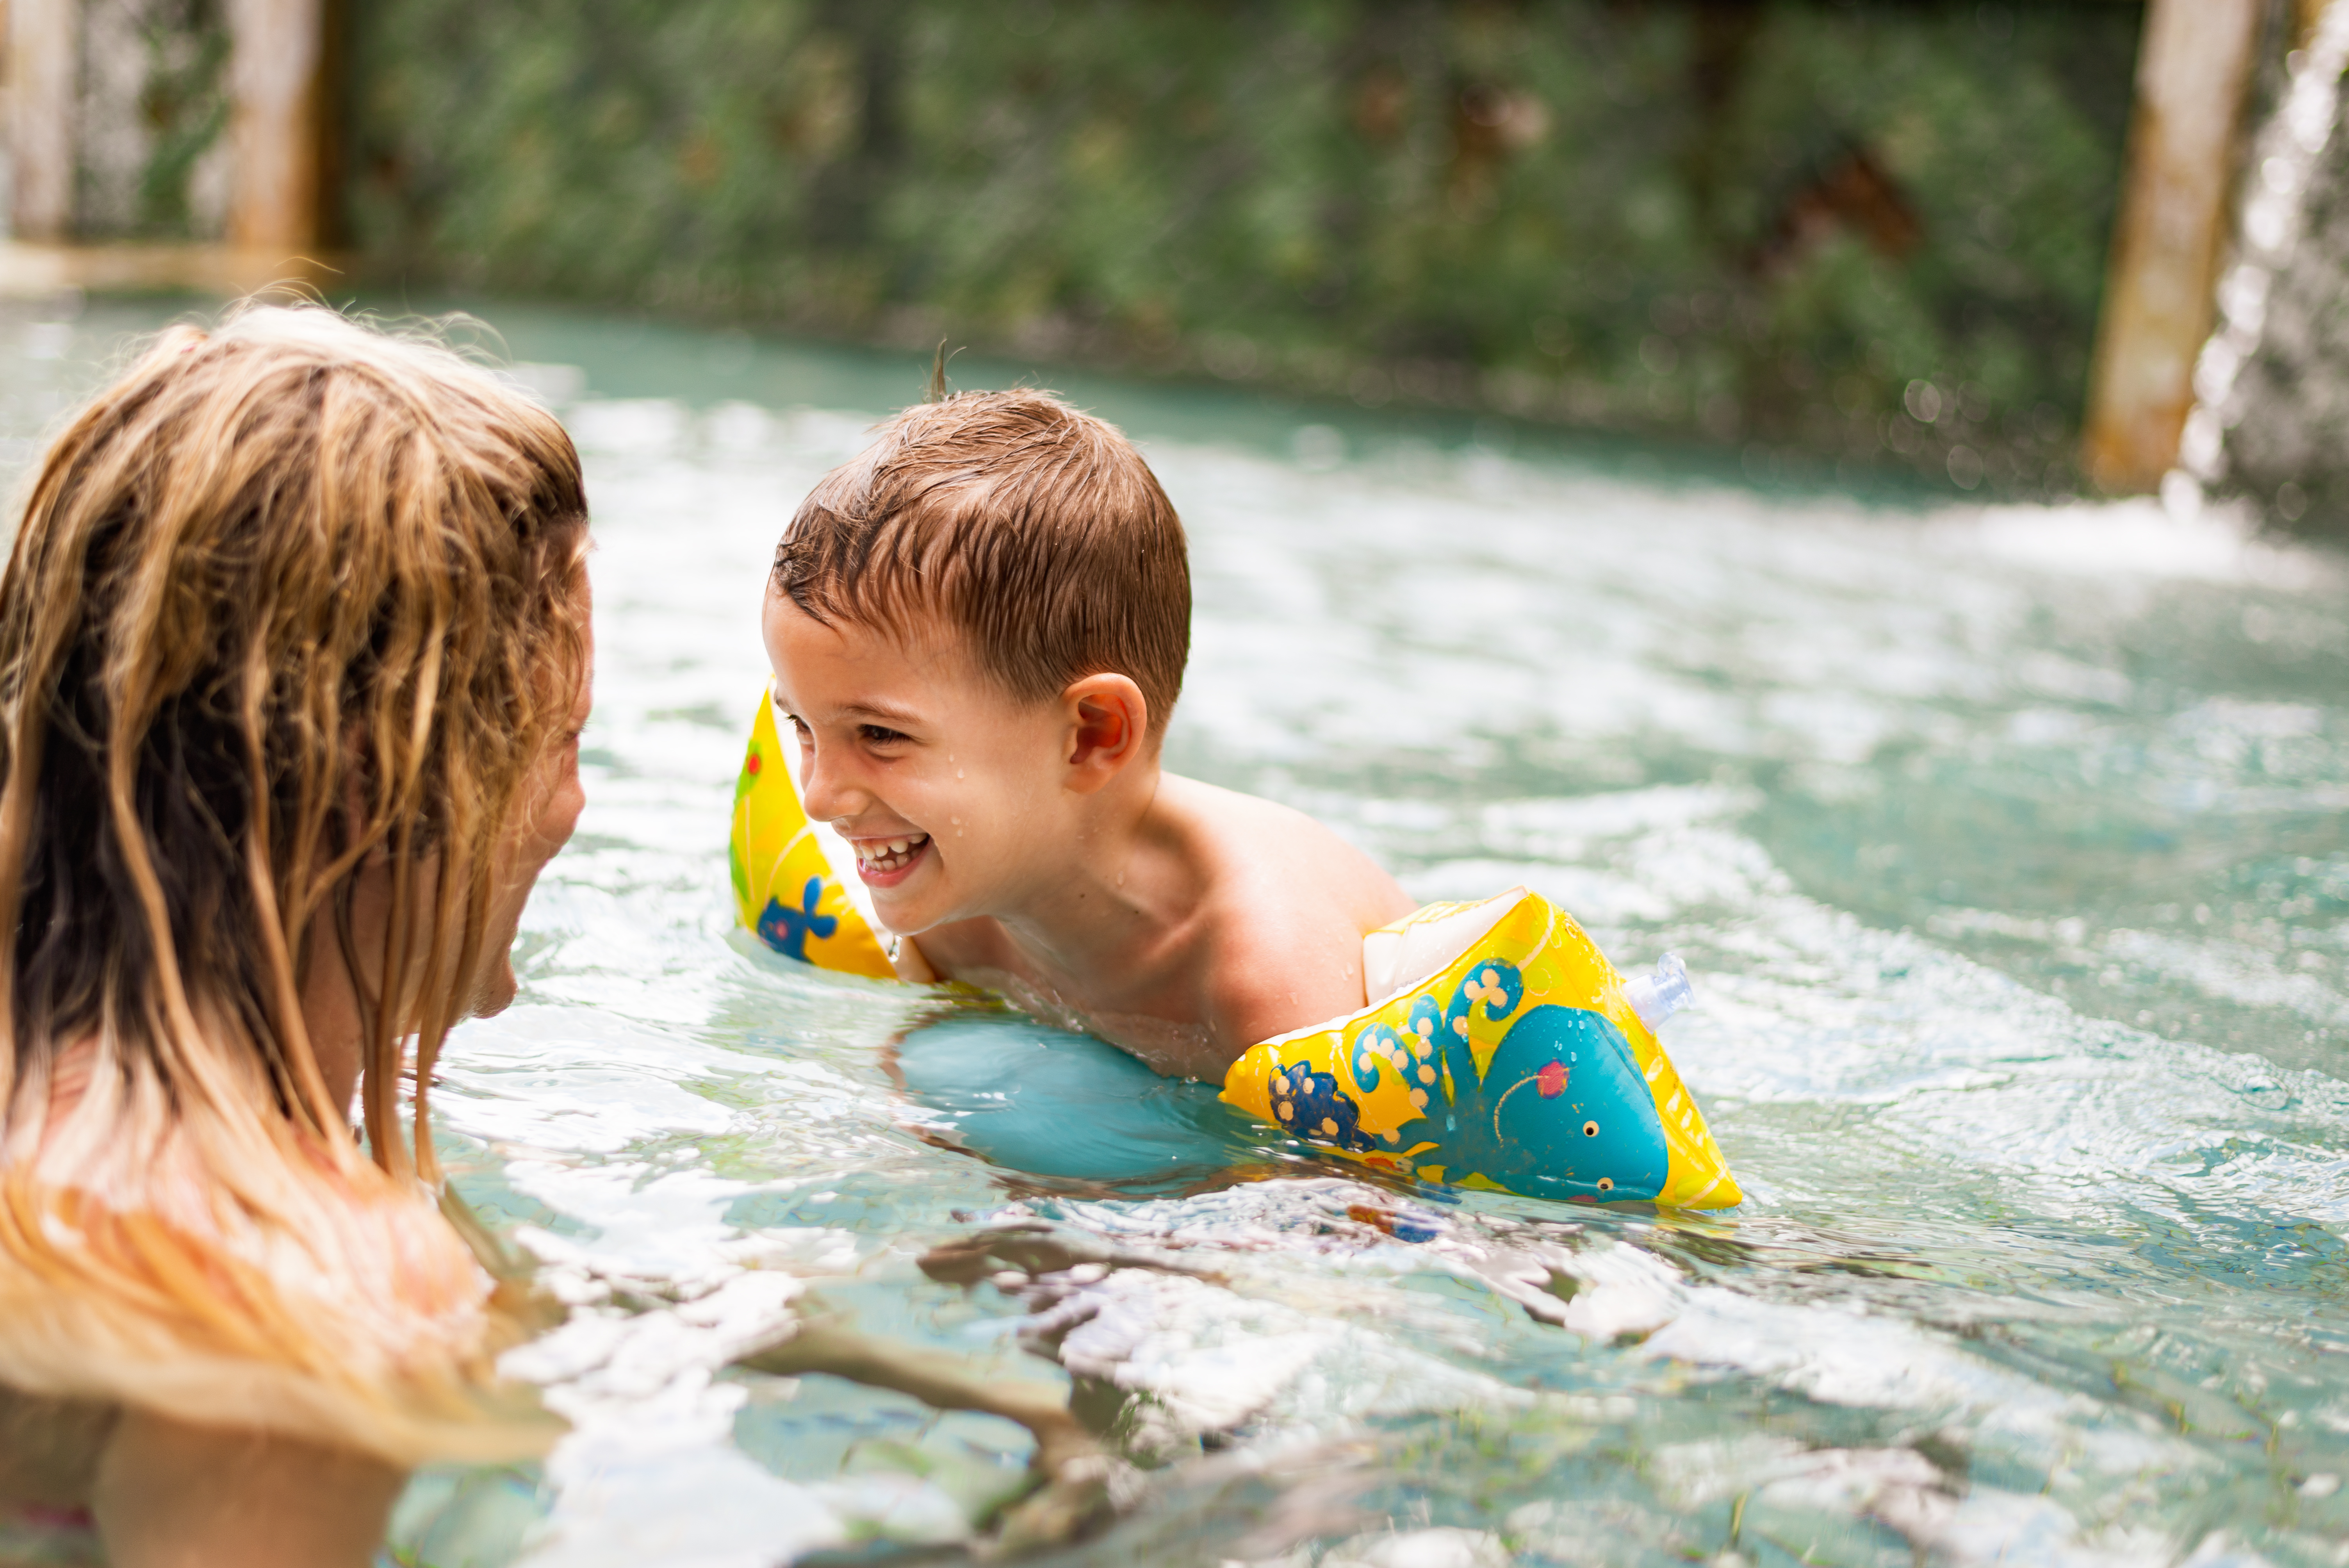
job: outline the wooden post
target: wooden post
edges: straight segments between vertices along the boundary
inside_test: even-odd
[[[8,0],[6,51],[10,110],[8,129],[14,189],[10,229],[16,239],[57,242],[70,237],[75,222],[76,148],[75,125],[79,68],[80,15],[78,0]]]
[[[2192,405],[2191,367],[2209,332],[2239,126],[2250,82],[2262,9],[2261,0],[2149,0],[2141,40],[2125,186],[2112,247],[2091,376],[2082,462],[2093,482],[2110,493],[2154,490],[2175,459],[2180,434]]]
[[[288,253],[316,248],[321,236],[324,23],[322,0],[230,0],[227,12],[232,41],[231,199],[227,238],[235,248]]]

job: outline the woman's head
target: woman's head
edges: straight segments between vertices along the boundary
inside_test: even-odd
[[[511,926],[513,820],[546,786],[544,758],[574,723],[588,655],[579,563],[586,512],[575,450],[554,418],[440,347],[378,334],[322,310],[254,309],[213,333],[174,328],[81,416],[47,455],[0,590],[0,903],[16,935],[5,964],[17,1093],[36,1089],[53,1051],[94,1036],[104,1054],[153,1052],[176,1061],[232,1038],[248,1045],[285,1114],[330,1136],[346,1108],[325,1102],[300,1005],[306,970],[342,955],[367,982],[367,1122],[379,1160],[398,1160],[388,1094],[401,1037],[419,1032],[427,1055],[470,1002],[494,1001]],[[320,954],[322,936],[353,948],[352,902],[370,874],[389,886],[380,951]]]
[[[365,1120],[375,1162],[394,1177],[434,1174],[423,1103],[436,1050],[450,1024],[511,999],[505,954],[530,881],[567,834],[578,810],[574,746],[591,658],[585,580],[585,504],[575,449],[554,418],[441,346],[375,331],[319,309],[252,308],[214,331],[172,328],[75,419],[43,459],[0,588],[0,1171],[118,1202],[126,1163],[175,1150],[221,1188],[180,1232],[284,1228],[331,1250],[305,1169],[349,1191],[378,1191],[346,1123],[350,1071],[363,1068]],[[357,1016],[358,1060],[324,1061],[314,1036],[323,977],[337,978]],[[396,1096],[407,1039],[415,1039],[415,1130],[403,1134]],[[5,1253],[42,1246],[20,1231],[0,1236]],[[74,1094],[53,1093],[68,1053]]]

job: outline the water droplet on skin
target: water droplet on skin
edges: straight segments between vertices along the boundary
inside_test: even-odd
[[[956,775],[957,779],[960,779],[964,778],[965,774],[963,769],[957,768]]]

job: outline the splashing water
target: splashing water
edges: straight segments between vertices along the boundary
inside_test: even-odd
[[[730,934],[722,840],[742,730],[763,678],[756,613],[771,542],[807,484],[858,445],[867,415],[919,391],[919,365],[512,311],[498,319],[565,414],[589,455],[601,668],[585,820],[525,920],[523,1002],[453,1040],[437,1101],[462,1190],[538,1253],[575,1317],[516,1358],[578,1426],[543,1469],[419,1476],[397,1521],[402,1563],[762,1563],[807,1553],[956,1546],[1018,1480],[1024,1433],[820,1377],[790,1381],[721,1370],[734,1348],[817,1304],[865,1328],[1069,1381],[1118,1424],[1123,1515],[1078,1561],[1353,1564],[2343,1563],[2349,1468],[2349,576],[2338,558],[2142,507],[1897,508],[1670,480],[1622,450],[1499,450],[1222,395],[1076,389],[1142,437],[1195,542],[1197,652],[1170,743],[1174,766],[1302,805],[1371,848],[1423,898],[1476,896],[1521,880],[1578,912],[1628,973],[1677,950],[1699,985],[1666,1036],[1751,1199],[1712,1218],[1370,1187],[1084,1041],[982,1009],[905,1037],[936,1007],[907,989],[816,976]],[[0,319],[12,461],[131,316],[89,313],[65,358],[34,358],[23,323]],[[1012,1218],[1040,1222],[1094,1263],[944,1284],[916,1266],[922,1251]]]
[[[2194,508],[2203,487],[2232,484],[2257,495],[2288,521],[2298,521],[2310,506],[2309,486],[2322,490],[2343,469],[2338,447],[2349,421],[2349,392],[2337,371],[2340,248],[2349,231],[2336,231],[2344,205],[2337,156],[2327,163],[2327,149],[2337,146],[2344,70],[2349,67],[2349,6],[2324,7],[2304,46],[2288,56],[2281,96],[2253,143],[2235,238],[2240,253],[2216,290],[2217,325],[2197,358],[2192,382],[2196,404],[2182,430],[2178,470],[2164,489],[2175,508]]]

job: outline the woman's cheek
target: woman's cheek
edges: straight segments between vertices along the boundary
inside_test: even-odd
[[[520,870],[531,880],[570,841],[586,801],[574,748],[565,747],[543,762],[523,820],[517,858]]]
[[[574,766],[558,790],[548,834],[545,860],[549,861],[565,846],[574,835],[585,804],[585,789]]]

